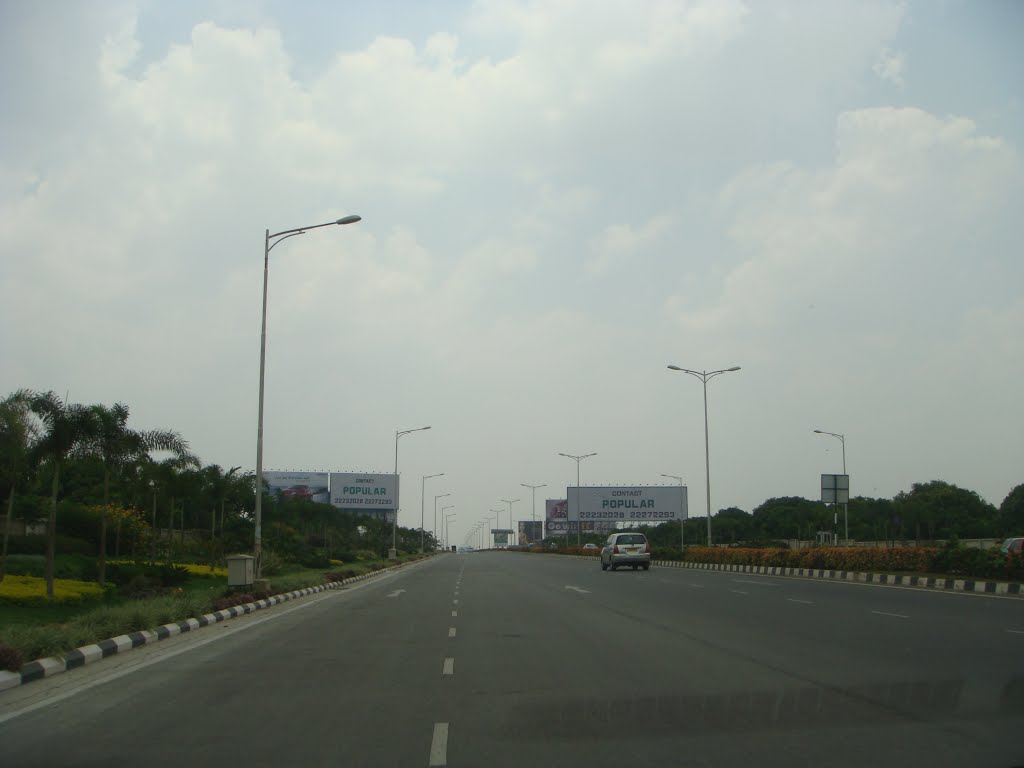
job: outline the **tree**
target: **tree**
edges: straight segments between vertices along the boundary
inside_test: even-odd
[[[18,486],[25,481],[32,465],[32,448],[37,435],[36,426],[32,419],[29,404],[30,393],[21,389],[0,401],[0,479],[9,485],[7,510],[3,535],[2,550],[0,554],[0,583],[4,579],[9,540],[13,519],[15,497]]]
[[[65,403],[53,390],[43,393],[33,393],[28,396],[29,406],[41,422],[40,436],[34,449],[41,463],[47,462],[52,470],[50,509],[47,524],[47,539],[45,573],[47,596],[52,599],[54,595],[54,569],[57,510],[61,471],[70,454],[92,439],[97,430],[95,415],[92,409],[83,405]]]
[[[999,508],[999,522],[1001,534],[1009,536],[1020,535],[1024,528],[1024,482],[1014,487],[1004,499]]]
[[[764,536],[771,539],[788,539],[794,536],[798,539],[810,539],[815,531],[823,530],[825,525],[831,525],[830,516],[825,505],[818,501],[813,501],[800,497],[780,497],[769,499],[754,509],[752,514],[755,524]]]
[[[902,524],[917,540],[956,537],[963,538],[993,536],[997,525],[997,512],[994,506],[985,501],[975,492],[941,481],[936,480],[924,483],[914,483],[910,491],[897,494],[893,501]]]
[[[755,528],[752,516],[743,510],[731,506],[716,513],[712,521],[712,527],[717,541],[732,543],[750,540],[756,538]]]
[[[158,429],[138,431],[128,427],[129,407],[117,402],[113,406],[93,405],[92,410],[96,421],[97,431],[84,447],[86,452],[99,458],[103,465],[103,510],[108,509],[110,502],[110,481],[112,476],[119,476],[129,463],[153,451],[169,451],[180,457],[188,454],[188,443],[175,431]],[[105,581],[106,539],[107,515],[101,512],[98,569],[98,581],[102,585]]]

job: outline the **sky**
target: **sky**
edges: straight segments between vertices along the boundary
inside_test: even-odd
[[[282,241],[269,255],[264,467],[277,470],[394,471],[396,431],[431,426],[399,441],[403,525],[418,526],[424,475],[428,530],[436,494],[453,507],[452,542],[513,498],[513,520],[530,519],[534,484],[538,509],[576,483],[576,462],[558,455],[597,453],[580,464],[582,485],[646,485],[686,478],[691,516],[705,515],[704,401],[701,382],[666,365],[709,371],[741,366],[707,383],[712,508],[752,509],[771,496],[819,497],[820,474],[842,472],[841,444],[814,429],[844,434],[852,494],[887,498],[929,479],[956,483],[997,505],[1024,477],[1024,263],[1020,243],[1024,132],[1024,5],[1014,2],[773,2],[640,0],[248,2],[0,1],[0,356],[0,392],[51,388],[75,401],[129,404],[133,427],[177,429],[204,463],[255,468],[264,234],[361,215],[359,224],[324,228]]]

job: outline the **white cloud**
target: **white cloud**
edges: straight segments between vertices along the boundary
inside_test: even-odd
[[[905,84],[904,74],[906,70],[906,53],[901,51],[891,51],[887,49],[880,52],[873,68],[878,77],[898,88],[903,88]]]
[[[594,275],[603,275],[623,262],[647,255],[651,256],[651,250],[664,243],[674,225],[674,218],[667,213],[653,217],[637,228],[627,224],[610,225],[594,243],[592,249],[596,253],[586,264],[587,272]],[[638,268],[638,264],[631,264],[632,268]]]

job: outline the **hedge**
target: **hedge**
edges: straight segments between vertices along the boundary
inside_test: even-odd
[[[31,576],[7,575],[0,584],[0,602],[15,605],[72,604],[101,599],[106,591],[98,583],[73,580],[54,579],[54,597],[52,602],[47,596],[45,579]]]

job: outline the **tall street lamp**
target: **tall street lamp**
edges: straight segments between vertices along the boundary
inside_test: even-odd
[[[682,490],[684,486],[683,477],[662,473],[660,476],[678,480],[681,488],[680,503],[680,516],[681,536],[680,540],[681,546],[681,551],[685,553],[685,540],[683,506],[683,494]]]
[[[722,374],[742,370],[739,366],[709,372],[705,371],[696,371],[679,367],[674,365],[668,365],[668,369],[686,373],[701,379],[703,383],[704,395],[705,437],[706,471],[706,493],[707,515],[707,546],[712,546],[711,521],[711,501],[709,455],[708,419],[707,400],[707,384],[708,380]]]
[[[449,536],[451,529],[448,524],[456,517],[455,511],[450,515],[444,515],[444,549],[449,548]],[[452,507],[444,507],[444,509],[456,509],[453,505]]]
[[[501,509],[492,509],[488,510],[496,515],[493,519],[493,528],[500,528],[500,515],[503,510]],[[496,534],[492,534],[494,535],[494,546],[496,549]]]
[[[491,525],[496,518],[487,517],[483,519],[486,521],[485,529],[486,543],[488,546],[491,544],[490,533]],[[496,510],[490,510],[493,512]]]
[[[512,503],[518,503],[519,499],[512,500],[502,499],[503,502],[508,504],[508,510],[509,520],[508,529],[513,531],[512,520]],[[500,521],[499,526],[500,528]]]
[[[434,509],[433,532],[438,544],[442,543],[438,537],[438,520],[437,499],[451,496],[451,492],[443,494],[435,495],[434,500]]]
[[[421,489],[421,539],[420,554],[424,552],[425,533],[424,530],[424,512],[425,490],[425,483],[427,479],[443,476],[445,473],[439,473],[435,474],[422,476]]]
[[[582,520],[580,519],[579,500],[580,474],[580,462],[586,458],[597,455],[597,452],[584,455],[572,455],[564,453],[559,453],[558,455],[575,460],[577,464],[576,504],[577,518],[577,546],[579,546],[581,541],[580,534],[581,536]]]
[[[813,433],[828,435],[832,436],[840,440],[842,447],[842,452],[843,474],[847,474],[846,468],[845,447],[845,436],[842,434],[815,429]],[[844,539],[849,546],[848,521],[848,503],[844,503]]]
[[[396,505],[393,523],[393,543],[388,555],[389,559],[397,559],[397,521],[400,510],[400,483],[398,475],[398,444],[401,437],[412,433],[431,429],[430,425],[425,427],[396,431],[395,436],[395,468],[394,472],[396,479]]]
[[[263,466],[263,438],[266,343],[267,297],[268,293],[269,253],[281,241],[321,227],[352,224],[360,221],[361,217],[357,215],[350,215],[331,222],[282,231],[271,234],[269,229],[265,230],[265,251],[262,299],[261,334],[258,403],[257,451],[256,464],[256,488],[254,518],[255,526],[254,551],[254,567],[256,579],[261,577]]]
[[[531,518],[532,522],[536,523],[536,499],[535,492],[538,488],[542,488],[546,487],[546,484],[532,485],[521,483],[521,486],[530,488],[532,493],[532,509]]]

